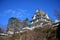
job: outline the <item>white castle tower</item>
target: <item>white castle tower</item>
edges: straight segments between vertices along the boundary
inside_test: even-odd
[[[35,14],[32,18],[31,25],[34,26],[40,25],[41,26],[47,23],[50,23],[51,21],[49,17],[46,13],[41,10],[36,10]]]

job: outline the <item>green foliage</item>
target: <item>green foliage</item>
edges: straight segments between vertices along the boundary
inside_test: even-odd
[[[28,26],[28,21],[29,21],[27,17],[23,22],[25,24],[23,25],[24,27]]]

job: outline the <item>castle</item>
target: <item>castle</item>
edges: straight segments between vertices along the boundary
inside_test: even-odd
[[[44,11],[40,10],[36,10],[35,14],[32,18],[31,25],[34,26],[38,26],[42,27],[47,24],[51,25],[52,22],[49,17]]]
[[[31,23],[31,27],[30,28],[28,27],[24,27],[22,26],[22,28],[19,29],[19,27],[15,25],[17,24],[13,23],[17,21],[17,19],[15,17],[14,19],[12,18],[13,19],[12,24],[11,22],[8,26],[9,31],[8,29],[8,35],[9,33],[13,34],[15,32],[13,31],[18,32],[20,32],[22,30],[24,30],[24,31],[28,29],[31,30],[38,27],[43,27],[48,25],[49,27],[52,26],[52,22],[49,17],[44,11],[40,10],[36,10],[35,14],[32,18]],[[18,23],[20,26],[20,28],[22,24],[23,25],[24,24]],[[18,31],[14,31],[16,30]],[[10,26],[10,24],[11,24],[11,25]],[[20,31],[19,31],[19,30],[20,30]]]
[[[27,26],[29,27],[24,27],[23,25],[25,24],[21,22],[17,22],[20,21],[15,18],[12,18],[13,21],[11,22],[9,22],[8,27],[7,33],[10,34],[14,34],[14,32],[18,33],[23,32],[27,30],[31,30],[35,28],[41,27],[42,28],[48,26],[48,27],[52,27],[57,26],[57,24],[54,24],[54,20],[53,22],[47,14],[45,14],[47,13],[41,10],[36,10],[35,15],[32,17],[31,24],[30,23],[31,27]],[[15,24],[18,23],[17,25]],[[10,19],[10,21],[11,21],[11,20]],[[19,25],[18,26],[18,24],[19,24]],[[19,29],[19,27],[20,27],[20,28]]]

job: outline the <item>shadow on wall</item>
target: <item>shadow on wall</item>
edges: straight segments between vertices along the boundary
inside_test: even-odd
[[[58,29],[57,27],[56,37],[59,39],[57,40],[60,40],[60,21],[58,27],[57,25]]]

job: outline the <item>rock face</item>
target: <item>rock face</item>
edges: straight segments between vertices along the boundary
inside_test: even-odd
[[[57,40],[56,35],[56,28],[36,28],[33,30],[28,30],[22,33],[16,34],[14,34],[11,38],[10,36],[9,40]]]

